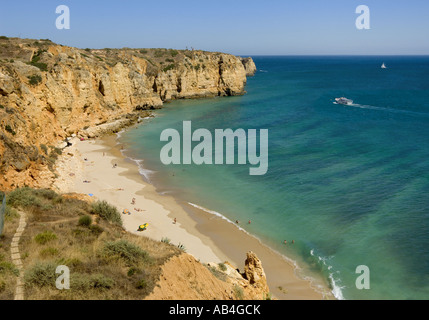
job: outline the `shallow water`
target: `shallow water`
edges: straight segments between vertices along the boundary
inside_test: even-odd
[[[278,251],[296,260],[304,269],[304,275],[320,274],[329,280],[337,297],[347,299],[429,299],[429,228],[429,68],[429,57],[253,57],[259,71],[248,82],[246,95],[239,97],[178,101],[166,104],[154,119],[144,120],[144,124],[122,134],[120,139],[126,146],[128,155],[136,159],[145,159],[139,164],[152,171],[142,171],[149,180],[155,175],[159,191],[172,193],[186,201],[220,213],[232,221],[239,220],[242,227]],[[160,160],[160,150],[167,143],[159,141],[163,129],[173,128],[181,132],[183,121],[192,121],[192,129],[205,128],[212,132],[216,129],[269,129],[269,169],[265,176],[249,176],[249,165],[163,165]],[[370,290],[358,290],[355,285],[358,265],[367,265],[370,271]],[[341,96],[354,100],[352,107],[334,104],[334,98]],[[389,69],[379,68],[384,61]]]

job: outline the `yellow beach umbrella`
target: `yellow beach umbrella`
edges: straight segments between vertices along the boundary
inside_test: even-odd
[[[142,231],[146,230],[149,224],[147,223],[144,224],[139,226],[139,230],[137,231]]]

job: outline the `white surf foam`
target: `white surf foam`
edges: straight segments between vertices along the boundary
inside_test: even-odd
[[[145,168],[143,164],[144,162],[144,160],[129,158],[129,159],[133,161],[137,164],[139,172],[148,183],[151,183],[151,178],[156,172],[152,170]]]
[[[196,208],[211,214],[221,218],[226,221],[234,225],[240,230],[244,232],[249,235],[250,235],[248,232],[232,221],[220,213],[203,207],[193,203],[189,202],[188,203],[188,204]]]
[[[331,293],[333,294],[336,299],[341,300],[345,300],[343,293],[343,289],[346,287],[340,285],[341,281],[340,277],[335,277],[335,274],[339,274],[338,270],[337,272],[329,272],[328,278],[332,287]],[[320,263],[322,263],[328,271],[332,271],[333,270],[333,266],[328,263],[334,256],[325,257],[321,256],[315,254],[315,250],[313,248],[311,251],[310,249],[310,254],[318,259]]]
[[[294,267],[294,272],[297,277],[304,280],[309,282],[310,286],[315,290],[325,296],[326,291],[323,285],[319,284],[315,279],[305,274],[304,275],[304,270],[300,268],[296,261],[286,256],[278,251],[271,248],[263,244],[261,240],[257,237],[255,235],[251,234],[223,215],[220,213],[206,208],[190,202],[188,204],[196,208],[208,213],[216,216],[232,224],[245,233],[250,236],[256,239],[262,245],[273,252],[278,255]],[[337,299],[342,297],[341,291],[341,287],[337,288],[334,281],[333,284],[334,286],[335,296]],[[339,288],[340,294],[336,294]]]

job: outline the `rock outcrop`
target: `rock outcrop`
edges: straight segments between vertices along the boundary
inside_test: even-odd
[[[161,267],[162,270],[160,278],[154,290],[145,300],[261,300],[269,298],[269,289],[266,283],[266,279],[259,259],[252,253],[249,262],[252,266],[249,270],[249,275],[256,271],[258,277],[258,281],[252,282],[238,272],[232,265],[227,262],[220,264],[210,263],[206,266],[197,261],[193,256],[185,253],[178,256],[173,257]],[[265,282],[265,286],[261,285]]]
[[[250,285],[261,290],[265,292],[269,292],[266,276],[261,262],[254,252],[247,252],[247,258],[245,262],[244,273],[245,278],[249,281]]]
[[[55,174],[55,159],[57,155],[59,143],[71,135],[92,136],[101,130],[91,128],[115,121],[120,127],[107,126],[107,131],[114,131],[134,122],[142,116],[147,116],[147,110],[159,108],[168,100],[219,96],[241,95],[245,93],[246,75],[251,74],[251,59],[243,59],[229,54],[191,50],[153,49],[109,49],[97,50],[73,48],[55,44],[48,40],[35,40],[0,37],[0,190],[5,190],[24,185],[36,187],[49,187]]]
[[[248,76],[252,76],[256,73],[257,69],[255,64],[252,58],[248,57],[249,58],[241,58],[241,60],[245,68],[246,74]]]

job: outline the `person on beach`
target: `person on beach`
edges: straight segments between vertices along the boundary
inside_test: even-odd
[[[131,204],[134,205],[136,201],[135,197],[134,199],[133,197]]]
[[[177,219],[175,217],[174,219],[174,224],[176,224],[177,223]]]
[[[287,245],[287,240],[284,240],[284,244]]]
[[[251,220],[250,221],[249,219],[248,224],[251,224]]]
[[[292,240],[292,244],[296,243],[294,242],[296,241]]]

